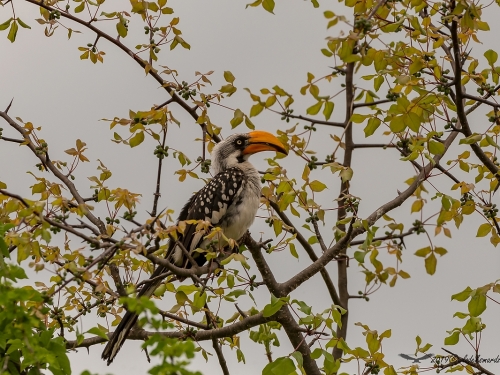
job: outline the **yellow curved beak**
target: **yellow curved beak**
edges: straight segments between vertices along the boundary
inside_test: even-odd
[[[288,156],[288,153],[284,146],[279,139],[270,133],[263,131],[253,131],[247,134],[250,136],[248,145],[243,151],[244,154],[252,154],[263,151],[274,151],[282,153]]]

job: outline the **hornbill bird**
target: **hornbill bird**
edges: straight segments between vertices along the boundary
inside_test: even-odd
[[[202,220],[208,221],[212,227],[220,227],[227,238],[238,240],[244,235],[253,222],[259,206],[261,190],[261,179],[257,170],[248,160],[249,156],[255,153],[263,151],[275,151],[288,154],[282,143],[273,135],[264,131],[253,131],[246,134],[235,134],[228,137],[213,148],[211,167],[215,177],[199,191],[190,198],[181,211],[177,221]],[[177,241],[171,238],[165,258],[178,267],[189,268],[193,266],[185,252],[189,252],[191,258],[201,267],[206,261],[205,256],[195,249],[207,249],[212,240],[206,238],[207,231],[197,230],[197,224],[187,224],[183,232],[178,234]],[[138,315],[132,312],[127,312],[119,324],[103,352],[102,357],[109,365],[114,359],[138,319]],[[151,297],[156,289],[163,281],[162,275],[167,271],[166,267],[159,265],[151,276],[152,281],[143,285],[138,294],[138,298],[143,296]]]

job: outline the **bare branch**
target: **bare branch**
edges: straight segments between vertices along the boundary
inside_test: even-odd
[[[301,331],[301,327],[297,324],[290,311],[288,305],[283,305],[277,314],[278,318],[278,322],[282,325],[289,339],[295,350],[301,352],[303,359],[303,365],[306,375],[320,375],[321,373],[315,360],[311,359],[311,353],[310,348],[306,341],[304,336]]]
[[[262,313],[258,313],[227,326],[209,330],[202,330],[198,331],[193,335],[188,336],[183,332],[151,332],[140,329],[131,331],[126,339],[135,340],[139,340],[143,341],[156,334],[158,334],[165,337],[181,339],[185,339],[192,336],[195,341],[203,341],[210,340],[214,338],[218,338],[231,337],[249,329],[267,322],[276,320],[275,316],[268,317],[264,317]],[[84,340],[78,344],[76,340],[72,341],[69,341],[65,344],[67,349],[74,349],[80,347],[88,347],[108,341],[100,336],[96,336]],[[112,336],[113,333],[107,333],[108,339]]]
[[[481,102],[482,103],[493,107],[496,108],[500,107],[500,104],[493,102],[489,101],[486,99],[482,97],[479,97],[475,96],[465,93],[463,93],[463,98],[469,99],[473,100],[477,102]]]
[[[353,106],[354,109],[357,108],[365,107],[370,106],[392,102],[393,101],[388,99],[385,99],[381,100],[375,101],[368,103],[354,103]]]
[[[295,234],[297,239],[306,252],[310,258],[312,262],[316,262],[318,258],[313,248],[299,231],[297,231],[295,227],[291,221],[285,213],[280,210],[278,206],[275,202],[269,201],[269,203],[278,215],[283,222],[288,226],[293,228]],[[336,288],[326,268],[322,268],[320,271],[321,275],[328,290],[331,298],[334,304],[339,305],[340,303]]]
[[[273,273],[270,268],[267,262],[263,256],[261,250],[261,245],[254,240],[250,235],[248,231],[243,240],[244,244],[245,244],[251,253],[254,260],[262,276],[264,282],[267,287],[272,294],[280,298],[282,295],[280,286],[276,280]]]
[[[21,144],[25,142],[24,140],[11,138],[2,136],[0,136],[0,139],[8,142],[16,143]]]
[[[404,233],[398,234],[390,234],[386,236],[378,237],[373,238],[372,241],[381,241],[393,239],[402,239],[415,233],[416,228],[411,228],[410,230]],[[356,241],[351,241],[350,245],[353,246],[360,245],[364,243],[364,240],[358,240]]]
[[[464,102],[465,94],[461,82],[461,72],[462,66],[460,54],[460,42],[458,36],[458,22],[454,19],[451,23],[451,32],[453,52],[453,57],[455,80],[455,86],[456,98],[455,103],[457,110],[458,119],[463,130],[464,135],[468,137],[472,135],[472,133],[464,107]],[[469,145],[473,151],[480,160],[497,179],[500,179],[500,176],[497,174],[499,170],[492,160],[488,157],[477,143],[474,143]]]
[[[220,366],[224,375],[230,375],[229,369],[228,369],[226,360],[225,359],[222,350],[221,345],[219,345],[218,339],[214,338],[212,338],[212,344],[217,356],[219,363]]]
[[[335,245],[331,247],[316,261],[298,273],[287,281],[279,285],[279,289],[281,293],[279,296],[286,296],[316,274],[343,251],[346,249],[353,236],[353,229],[351,224],[347,232]]]
[[[207,325],[203,324],[192,321],[173,314],[166,311],[161,310],[160,309],[159,314],[166,318],[170,319],[186,324],[186,325],[195,327],[206,330],[208,330],[211,328]]]
[[[207,265],[201,267],[195,268],[187,268],[189,269],[178,267],[176,266],[166,259],[157,257],[151,254],[144,255],[155,264],[163,266],[174,274],[178,276],[186,278],[195,275],[199,276],[205,274],[211,273],[215,271],[219,267],[216,262],[212,262]]]
[[[310,122],[312,126],[316,124],[320,125],[324,125],[344,128],[345,124],[344,123],[319,120],[307,117],[300,115],[296,115],[288,114],[287,112],[286,117],[297,119]]]
[[[156,185],[156,189],[154,195],[154,197],[153,208],[151,212],[151,216],[156,217],[157,213],[158,202],[161,195],[160,188],[161,190],[161,184],[162,164],[164,156],[163,154],[159,154],[158,157],[157,178]],[[166,141],[167,131],[166,129],[163,129],[163,137],[161,146],[164,150]]]
[[[392,144],[353,144],[352,146],[354,149],[359,148],[395,148],[396,146]]]
[[[4,112],[7,114],[10,109],[13,102],[13,98],[14,99],[13,97],[10,102]]]
[[[18,124],[5,112],[0,111],[0,115],[8,124],[19,132],[27,143],[27,145],[33,153],[42,162],[44,166],[54,174],[59,180],[63,182],[70,191],[75,200],[83,207],[87,207],[82,197],[71,180],[58,170],[53,163],[48,160],[48,156],[44,153],[37,152],[35,146],[29,137],[25,129]],[[92,223],[98,227],[101,233],[106,233],[106,229],[103,222],[92,214],[89,209],[83,209],[84,214]]]

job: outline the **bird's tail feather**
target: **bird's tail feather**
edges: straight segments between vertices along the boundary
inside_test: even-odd
[[[102,355],[102,359],[107,361],[108,366],[113,361],[123,344],[127,338],[129,333],[132,329],[137,321],[138,317],[136,313],[128,311],[124,316],[119,324],[110,340],[103,351]],[[138,298],[143,296],[150,298],[158,286],[162,283],[163,279],[159,279],[144,286],[138,294]],[[158,267],[151,276],[152,279],[159,276],[165,271],[164,267]]]
[[[121,348],[127,337],[130,331],[134,326],[137,320],[138,316],[137,314],[131,312],[127,312],[124,316],[120,323],[117,327],[113,335],[103,351],[102,355],[102,359],[107,361],[108,366],[114,359]]]

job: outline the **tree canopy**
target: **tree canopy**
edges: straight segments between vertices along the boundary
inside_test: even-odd
[[[98,72],[102,65],[113,64],[113,70],[126,69],[131,83],[144,75],[152,97],[131,86],[108,101],[127,96],[129,109],[110,114],[111,103],[105,103],[94,118],[106,132],[72,128],[72,118],[59,115],[65,110],[54,103],[47,110],[56,129],[52,134],[37,119],[38,113],[20,113],[14,108],[23,96],[4,104],[0,132],[0,373],[17,374],[70,374],[74,350],[100,352],[127,309],[141,314],[138,328],[132,331],[128,339],[141,341],[143,350],[124,351],[114,362],[131,357],[152,360],[144,371],[153,374],[204,374],[202,362],[217,363],[223,374],[245,373],[245,366],[256,366],[265,375],[312,374],[413,374],[430,369],[492,375],[495,365],[479,360],[490,352],[481,343],[498,325],[498,318],[487,313],[498,309],[500,288],[496,274],[480,274],[488,282],[454,288],[451,296],[439,294],[443,279],[415,298],[416,317],[428,308],[437,316],[440,307],[425,300],[431,294],[440,301],[454,301],[455,315],[446,316],[439,343],[428,343],[425,337],[408,338],[416,347],[401,348],[403,359],[426,358],[430,363],[409,362],[402,368],[383,349],[393,334],[391,320],[404,319],[398,313],[398,288],[416,275],[426,280],[457,271],[446,259],[465,255],[466,270],[479,276],[478,250],[495,259],[500,231],[496,201],[499,178],[498,137],[500,133],[498,53],[494,44],[495,27],[490,20],[500,4],[465,0],[344,0],[334,4],[312,0],[301,5],[320,15],[326,31],[315,36],[321,46],[315,55],[306,54],[287,64],[321,62],[291,78],[289,84],[270,81],[261,86],[252,68],[244,72],[252,85],[243,88],[230,44],[216,66],[190,60],[194,43],[185,35],[198,24],[185,5],[172,0],[116,2],[100,0],[0,0],[0,32],[13,45],[4,48],[14,60],[24,52],[15,45],[30,46],[30,35],[41,32],[54,39],[63,34],[70,41],[45,40],[80,57],[81,64],[62,69],[55,54],[36,54],[42,68],[36,73],[64,80],[78,74],[82,63]],[[258,128],[274,132],[290,152],[288,157],[277,154],[258,162],[262,180],[261,207],[253,229],[224,252],[205,250],[209,262],[201,267],[179,268],[164,258],[169,241],[183,231],[187,222],[175,222],[182,203],[210,180],[210,151],[229,134]],[[246,5],[246,11],[270,24],[291,3],[259,0]],[[152,299],[136,298],[136,292],[160,264],[170,271]],[[383,328],[368,323],[374,298],[390,298],[382,304],[390,317]],[[89,97],[113,86],[113,80],[90,79]],[[274,64],[258,50],[249,52],[250,66]],[[464,249],[463,234],[480,249]],[[209,45],[210,29],[196,35]],[[208,238],[223,236],[219,228],[212,228]],[[226,30],[242,42],[246,39],[235,30]],[[22,78],[13,63],[8,74]],[[312,27],[312,21],[303,17],[301,27]],[[38,82],[21,82],[27,91]],[[84,99],[70,105],[86,107]],[[48,96],[58,87],[46,86]],[[27,53],[36,56],[34,44]],[[4,95],[14,88],[3,86]]]

